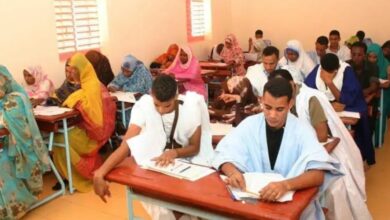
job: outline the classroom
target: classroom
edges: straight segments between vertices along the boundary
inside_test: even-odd
[[[390,98],[390,36],[382,29],[390,2],[383,0],[368,1],[248,0],[74,0],[9,1],[0,0],[1,25],[5,31],[0,42],[0,164],[4,171],[0,176],[0,219],[50,220],[79,218],[88,219],[367,219],[388,219],[390,148],[389,132]]]

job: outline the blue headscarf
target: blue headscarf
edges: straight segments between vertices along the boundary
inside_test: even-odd
[[[122,72],[116,76],[114,80],[108,85],[108,87],[112,86],[126,92],[139,92],[144,94],[148,93],[151,88],[152,84],[152,77],[149,71],[142,62],[135,57],[131,55],[127,55],[122,63],[121,67],[128,70],[132,71],[131,77],[126,77]]]

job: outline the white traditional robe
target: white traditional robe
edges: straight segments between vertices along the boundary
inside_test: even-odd
[[[331,220],[344,219],[367,220],[372,219],[366,203],[365,181],[365,177],[362,158],[358,147],[341,120],[338,116],[325,95],[320,91],[310,88],[303,84],[296,98],[296,109],[299,118],[307,123],[310,123],[309,104],[310,98],[314,96],[318,99],[322,107],[327,118],[327,122],[333,136],[340,138],[340,142],[330,155],[339,161],[341,165],[340,169],[345,175],[334,182],[325,193],[325,207],[329,209],[327,215],[327,219]]]
[[[174,138],[177,143],[184,147],[188,145],[190,137],[192,136],[198,126],[201,125],[201,141],[199,154],[187,159],[193,163],[211,166],[211,159],[213,158],[214,152],[212,145],[212,137],[209,116],[207,107],[203,97],[195,92],[187,92],[186,95],[180,95],[179,98],[184,103],[179,105],[179,114],[177,124],[174,135]],[[168,135],[164,132],[163,120],[161,116],[156,110],[153,102],[153,98],[149,95],[145,95],[138,101],[137,101],[132,110],[130,124],[134,124],[142,128],[141,133],[128,141],[129,146],[139,145],[135,147],[142,147],[147,145],[151,145],[155,146],[156,150],[162,153],[164,149]],[[170,220],[170,219],[175,220],[175,218],[172,211],[158,206],[146,203],[142,203],[147,212],[153,219]]]
[[[307,124],[298,120],[296,117],[289,113],[287,119],[279,152],[275,163],[274,170],[271,169],[269,159],[266,135],[266,122],[263,114],[262,113],[248,117],[242,122],[218,144],[215,154],[215,157],[212,163],[215,168],[219,169],[222,164],[227,162],[231,162],[240,170],[244,172],[272,172],[281,174],[286,178],[292,178],[300,175],[306,171],[314,169],[326,170],[324,182],[320,188],[320,192],[326,189],[331,182],[336,179],[336,177],[342,174],[338,171],[339,164],[335,159],[331,158],[324,148],[318,141],[314,130]],[[317,197],[306,207],[300,219],[324,219],[323,213]]]

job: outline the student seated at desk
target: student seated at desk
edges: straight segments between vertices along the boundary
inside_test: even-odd
[[[313,61],[314,65],[316,65],[320,64],[320,60],[326,53],[326,51],[328,48],[329,41],[327,37],[325,36],[319,36],[316,41],[315,44],[315,50],[311,51],[308,51],[307,54],[311,59]]]
[[[99,80],[102,83],[106,86],[114,79],[114,75],[108,58],[104,55],[98,51],[94,50],[89,50],[85,55],[89,61],[93,66]]]
[[[225,63],[229,65],[232,65],[233,70],[232,71],[233,75],[245,75],[246,70],[245,72],[244,63],[245,63],[244,58],[243,52],[240,46],[239,45],[235,35],[231,34],[229,34],[225,39],[225,45],[220,55]]]
[[[110,92],[121,91],[148,94],[152,84],[152,77],[149,71],[140,60],[131,55],[127,55],[124,60],[121,66],[121,71],[107,87]]]
[[[254,95],[250,82],[247,78],[240,76],[235,76],[222,83],[222,90],[216,101],[211,105],[209,109],[210,117],[218,120],[222,120],[227,123],[231,123],[236,126],[244,119],[248,116],[258,112],[254,109],[260,109],[257,96]]]
[[[279,60],[279,64],[282,66],[286,65],[290,66],[294,68],[300,72],[298,83],[303,83],[304,80],[307,76],[313,69],[315,66],[313,62],[310,58],[306,53],[301,43],[297,40],[291,40],[287,42],[287,46],[284,52],[284,56]]]
[[[71,72],[72,71],[72,67],[69,66],[69,60],[67,60],[65,64],[65,72],[66,78],[61,86],[55,90],[53,97],[51,97],[54,103],[52,104],[57,104],[57,103],[61,105],[67,98],[70,95],[74,92],[80,89],[81,87],[79,83],[75,81]]]
[[[336,54],[328,53],[321,60],[321,65],[317,65],[305,80],[305,84],[310,87],[318,90],[324,93],[328,99],[330,101],[337,111],[338,106],[345,106],[346,111],[360,112],[360,118],[357,124],[353,126],[354,130],[356,131],[355,140],[361,152],[363,158],[369,166],[375,164],[375,153],[373,147],[368,118],[367,105],[365,101],[361,87],[351,67],[347,63],[340,61]]]
[[[10,134],[4,138],[3,147],[0,151],[0,212],[0,219],[20,219],[34,203],[38,201],[37,195],[42,192],[43,186],[42,174],[49,170],[49,155],[38,128],[32,111],[32,107],[24,90],[12,77],[6,67],[0,65],[0,128],[4,127],[8,130]]]
[[[320,192],[323,192],[334,181],[336,176],[341,174],[338,169],[339,165],[335,160],[330,157],[322,145],[318,142],[314,130],[307,124],[300,121],[293,115],[289,112],[293,104],[292,89],[290,84],[286,79],[277,78],[268,81],[264,87],[264,94],[262,100],[264,108],[262,113],[247,118],[221,141],[217,146],[213,163],[214,168],[221,170],[228,178],[226,183],[245,191],[246,187],[242,172],[259,172],[278,173],[282,175],[287,179],[283,181],[270,183],[261,190],[260,195],[261,200],[269,202],[275,201],[282,196],[288,191],[293,190],[299,190],[312,187],[320,187]],[[314,199],[306,208],[301,215],[301,219],[325,219],[319,203],[318,199]]]
[[[24,79],[27,84],[25,87],[27,93],[30,98],[31,102],[34,107],[46,101],[46,100],[49,96],[53,94],[55,88],[54,85],[50,79],[48,79],[47,74],[44,73],[41,67],[42,66],[31,66],[26,69],[23,70]]]
[[[119,148],[113,152],[105,162],[94,174],[94,185],[95,193],[100,196],[103,201],[106,201],[106,196],[110,196],[110,191],[104,178],[106,174],[131,154],[129,147],[144,147],[152,145],[159,152],[163,152],[160,156],[154,159],[160,166],[165,166],[173,162],[175,158],[189,158],[191,162],[206,165],[210,165],[213,155],[213,151],[211,143],[211,132],[209,118],[207,111],[207,107],[202,96],[192,92],[187,92],[185,96],[180,97],[177,93],[177,83],[171,76],[162,74],[156,77],[153,83],[151,95],[144,95],[134,106],[129,127],[123,139],[128,141],[123,141]],[[175,219],[172,212],[162,208],[144,205],[153,219]]]
[[[301,87],[295,84],[291,76],[287,70],[277,70],[268,78],[271,79],[280,77],[288,80],[292,86],[295,99],[295,104],[291,112],[304,122],[312,125],[317,135],[317,139],[321,142],[327,142],[328,136],[339,137],[339,142],[335,144],[331,142],[323,145],[328,153],[339,161],[341,166],[342,171],[345,175],[337,180],[329,188],[324,194],[321,200],[323,202],[322,206],[327,208],[328,212],[326,214],[327,219],[372,219],[366,203],[365,180],[365,176],[362,159],[359,149],[341,120],[324,94],[317,90],[310,88],[303,84]]]
[[[255,35],[255,40],[254,40],[251,38],[250,37],[248,41],[249,43],[248,53],[252,53],[257,55],[255,60],[251,60],[257,62],[262,62],[262,53],[264,49],[268,46],[264,40],[263,39],[263,31],[261,30],[256,30]]]
[[[375,63],[370,63],[366,58],[367,45],[362,42],[355,42],[351,47],[351,59],[346,62],[350,64],[354,71],[362,89],[365,100],[368,106],[368,115],[370,126],[371,134],[374,134],[375,130],[375,125],[378,114],[378,110],[379,100],[376,95],[380,92],[380,84],[378,76],[379,74],[379,70]],[[388,82],[387,85],[390,85]]]
[[[214,62],[223,62],[223,60],[221,56],[220,55],[224,47],[224,45],[225,44],[221,43],[219,44],[218,44],[214,46],[213,47],[210,53],[209,60],[209,61]]]
[[[80,192],[88,192],[92,187],[92,172],[101,165],[102,160],[98,152],[101,147],[106,143],[113,132],[114,128],[116,106],[105,86],[101,84],[97,77],[92,65],[82,53],[76,53],[69,61],[69,65],[74,79],[81,84],[81,89],[74,92],[63,102],[63,106],[76,109],[81,113],[82,121],[76,126],[68,131],[70,150],[70,157],[72,168],[72,174],[74,187]],[[66,153],[63,147],[54,146],[53,153],[54,163],[62,175],[67,179]],[[55,143],[64,143],[64,135],[58,133],[55,137]]]
[[[204,96],[207,100],[207,95],[204,83],[201,76],[201,70],[198,59],[194,56],[192,50],[187,46],[181,46],[179,52],[176,56],[171,66],[164,71],[164,73],[174,75],[175,78],[179,80],[184,80],[183,85],[185,91],[192,91]]]
[[[176,44],[171,44],[166,52],[162,54],[158,57],[150,64],[150,68],[153,69],[165,69],[169,67],[173,62],[179,50],[179,46]]]
[[[377,147],[383,144],[386,131],[387,123],[387,119],[390,114],[390,83],[389,81],[382,83],[381,82],[380,86],[383,90],[383,106],[380,107],[383,111],[377,119],[376,122],[374,141],[374,146]],[[378,69],[378,75],[379,79],[386,80],[390,80],[390,63],[385,57],[379,45],[374,43],[369,46],[367,50],[367,61],[375,65]],[[380,120],[382,120],[382,130],[380,130]],[[382,138],[380,141],[380,135],[381,134]]]

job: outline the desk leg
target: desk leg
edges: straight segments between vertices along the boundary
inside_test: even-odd
[[[49,143],[48,148],[49,152],[53,152],[52,151],[54,140],[54,132],[50,132],[49,137]]]
[[[122,101],[121,103],[122,115],[122,122],[125,128],[127,128],[126,121],[126,115],[125,102]]]
[[[128,207],[128,218],[129,220],[133,220],[134,219],[134,215],[133,198],[132,191],[130,187],[128,185],[126,188],[127,197]]]
[[[64,137],[65,147],[66,157],[67,169],[69,185],[69,191],[71,195],[74,191],[72,177],[71,162],[70,151],[70,147],[69,142],[67,120],[65,119],[63,119],[64,133]]]
[[[384,89],[381,89],[380,101],[379,124],[379,139],[378,146],[381,147],[383,146],[382,141],[383,136],[382,138],[383,121],[383,115],[384,115],[383,111],[384,97],[383,98],[384,93]],[[384,118],[387,119],[386,115]],[[387,121],[388,120],[385,120],[385,124]],[[375,139],[375,136],[374,137]]]

